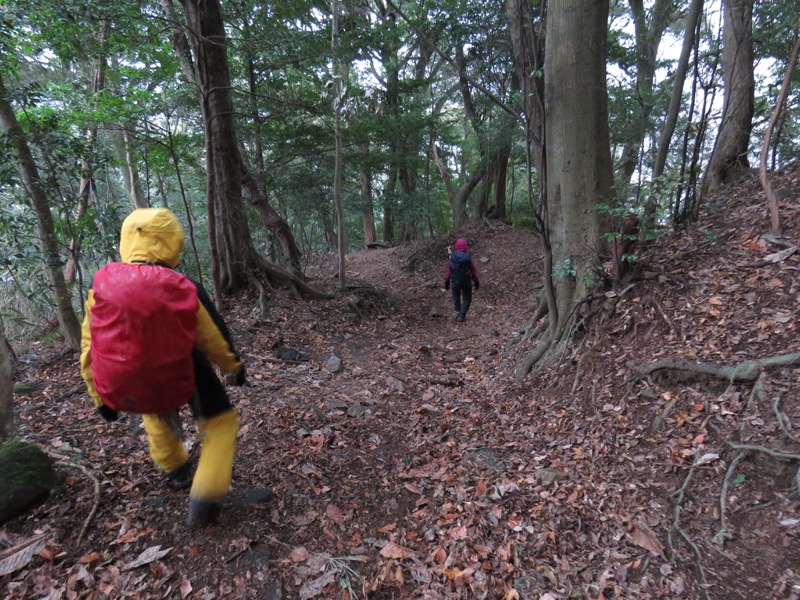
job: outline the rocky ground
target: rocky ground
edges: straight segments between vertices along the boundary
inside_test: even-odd
[[[96,416],[79,378],[76,354],[40,345],[21,355],[20,391],[15,396],[18,431],[52,455],[65,479],[48,500],[0,529],[0,571],[13,559],[18,568],[0,578],[3,598],[526,598],[548,600],[566,598],[800,598],[800,419],[797,254],[774,258],[781,248],[762,239],[770,220],[755,178],[708,202],[698,225],[644,248],[631,276],[616,292],[597,294],[607,308],[575,333],[572,346],[543,370],[517,383],[513,369],[536,344],[528,335],[540,282],[541,256],[535,236],[503,225],[473,225],[457,234],[469,238],[482,282],[466,322],[455,322],[441,279],[451,237],[353,254],[347,259],[348,292],[327,301],[304,301],[276,294],[267,315],[257,314],[249,296],[229,302],[225,313],[248,368],[250,386],[229,389],[242,418],[231,498],[218,527],[196,532],[185,528],[187,493],[169,491],[148,458],[145,438],[131,420],[108,424]],[[781,174],[783,235],[792,247],[800,242],[800,172]],[[316,256],[306,271],[314,288],[336,292],[336,257]],[[275,356],[278,348],[298,349],[309,361],[283,361]],[[264,503],[252,490],[273,487],[276,497]],[[195,441],[192,420],[187,414],[188,441]]]

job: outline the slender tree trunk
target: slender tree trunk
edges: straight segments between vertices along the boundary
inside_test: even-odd
[[[777,197],[767,171],[767,163],[771,136],[776,123],[785,109],[786,99],[790,90],[792,77],[798,60],[798,53],[800,53],[800,37],[798,37],[791,53],[788,67],[765,134],[760,155],[760,167],[759,171],[761,183],[767,197],[771,219],[772,233],[778,236],[782,236],[782,229]]]
[[[664,32],[669,22],[675,4],[674,0],[656,0],[651,10],[651,18],[648,24],[643,0],[629,0],[634,22],[636,45],[636,85],[637,95],[630,141],[624,146],[620,168],[621,176],[619,190],[622,194],[625,186],[629,181],[639,161],[640,150],[650,122],[650,117],[654,104],[653,91],[657,54]]]
[[[13,379],[14,375],[13,354],[10,346],[5,336],[2,318],[0,318],[0,447],[10,437],[14,430],[13,423]]]
[[[301,252],[287,222],[270,204],[266,194],[253,178],[242,159],[242,181],[249,198],[249,202],[258,212],[265,227],[274,233],[277,238],[286,261],[290,272],[296,276],[302,278]]]
[[[702,11],[704,0],[692,0],[687,13],[682,48],[674,77],[672,93],[664,127],[660,136],[656,160],[653,175],[655,179],[663,174],[670,144],[673,136],[680,111],[682,95],[692,51],[695,44],[697,27]]]
[[[342,138],[341,97],[342,83],[340,79],[343,75],[340,66],[338,52],[338,15],[339,5],[338,0],[331,0],[332,16],[332,31],[331,36],[332,58],[332,68],[334,99],[334,134],[335,146],[333,191],[337,222],[338,276],[340,290],[346,290],[346,238],[343,203],[342,198],[342,163],[343,159]]]
[[[81,165],[81,176],[79,188],[79,202],[75,217],[77,221],[86,213],[92,192],[95,188],[94,177],[94,157],[97,135],[97,125],[92,125],[87,130]],[[93,69],[92,88],[90,92],[92,98],[96,98],[97,94],[105,88],[105,79],[107,63],[105,53],[105,45],[109,24],[108,20],[103,20],[97,36],[100,40],[101,52],[95,61]],[[65,268],[65,281],[70,284],[75,278],[78,270],[82,240],[81,232],[77,231],[69,242],[69,256]]]
[[[753,19],[753,0],[723,0],[724,9],[722,66],[724,83],[724,103],[723,114],[713,154],[708,168],[707,179],[709,190],[713,190],[734,180],[749,168],[748,151],[754,111],[754,95],[755,85],[754,76],[752,31]]]
[[[56,302],[57,314],[63,336],[71,349],[80,350],[81,336],[80,324],[72,304],[72,299],[64,277],[62,261],[59,255],[59,247],[48,199],[35,162],[22,130],[10,105],[2,76],[0,72],[0,124],[7,135],[17,163],[22,182],[31,200],[36,216],[41,250]]]
[[[372,188],[372,170],[369,163],[370,156],[369,141],[362,141],[360,144],[360,150],[363,161],[360,174],[361,178],[361,195],[362,215],[364,238],[364,246],[369,247],[377,241],[374,212]]]
[[[543,40],[536,30],[537,21],[533,15],[533,3],[526,0],[507,0],[506,8],[509,24],[516,77],[521,89],[524,106],[526,139],[534,168],[541,174],[544,170],[544,91],[545,81],[543,71],[545,49]]]

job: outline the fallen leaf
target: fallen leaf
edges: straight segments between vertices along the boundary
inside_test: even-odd
[[[326,508],[326,514],[329,519],[337,524],[341,525],[344,521],[344,517],[339,507],[332,503],[329,503]]]
[[[164,550],[162,550],[160,545],[156,545],[148,548],[144,551],[135,559],[121,568],[122,571],[129,570],[145,565],[160,559],[167,555],[172,549],[171,547]]]
[[[627,534],[632,543],[648,551],[657,556],[664,557],[664,547],[650,527],[643,521],[639,520],[633,523],[633,530]]]
[[[296,547],[291,551],[290,556],[292,561],[297,563],[298,562],[303,562],[308,559],[308,553],[305,547]]]
[[[381,550],[380,554],[386,558],[399,559],[411,558],[415,554],[410,550],[399,545],[394,542],[390,542]]]
[[[393,522],[377,529],[378,533],[386,533],[395,530],[397,526],[396,522]]]
[[[184,578],[180,583],[180,587],[181,597],[185,598],[193,591],[193,587],[188,579]]]
[[[44,534],[40,534],[24,541],[8,549],[4,550],[2,555],[7,556],[0,561],[0,577],[14,572],[28,565],[34,556],[35,556],[45,547],[46,543]]]
[[[331,570],[316,579],[306,583],[299,589],[299,596],[300,600],[307,600],[321,594],[322,590],[328,585],[336,581],[337,573],[335,570]]]
[[[86,564],[93,562],[101,558],[100,552],[95,551],[82,556],[79,560],[79,562]]]
[[[724,304],[722,300],[717,297],[713,297],[709,298],[708,303],[713,305],[720,306]]]

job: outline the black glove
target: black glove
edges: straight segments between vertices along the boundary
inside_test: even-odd
[[[246,381],[246,377],[245,368],[243,364],[239,371],[235,376],[234,383],[237,386],[241,386],[245,385]]]
[[[474,287],[476,291],[479,289],[480,285],[480,283],[478,279],[474,280]]]
[[[100,414],[106,421],[111,422],[117,421],[119,417],[119,413],[104,404],[97,408]]]
[[[444,282],[444,286],[445,290],[449,290],[450,286],[450,279],[446,279]]]

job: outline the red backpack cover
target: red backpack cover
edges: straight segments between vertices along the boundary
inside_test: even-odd
[[[149,414],[160,414],[172,411],[188,403],[195,389],[192,353],[195,340],[199,302],[195,285],[184,276],[168,268],[154,265],[111,263],[96,273],[92,287],[94,304],[90,309],[91,358],[95,386],[103,402],[113,410]]]

